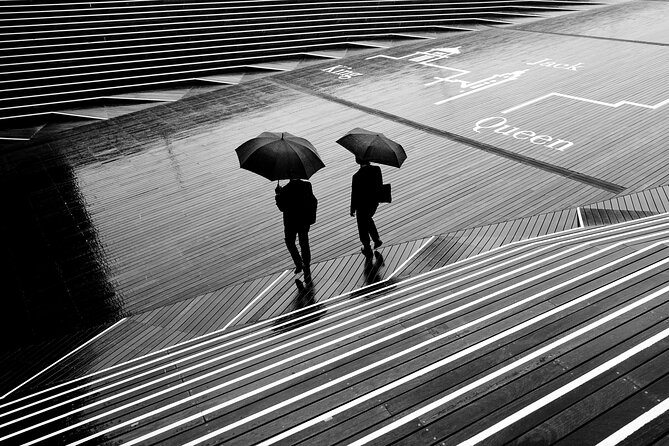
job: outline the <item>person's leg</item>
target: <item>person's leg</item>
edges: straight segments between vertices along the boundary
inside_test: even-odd
[[[303,265],[306,267],[308,267],[310,263],[311,257],[308,234],[309,227],[308,225],[300,229],[298,233]]]
[[[294,228],[285,226],[284,230],[285,238],[285,243],[290,254],[295,264],[296,268],[296,274],[302,270],[302,260],[298,251],[296,244],[296,238],[298,231]]]
[[[359,236],[361,242],[364,247],[370,247],[370,242],[368,225],[370,218],[366,212],[358,210],[356,213],[356,217]]]
[[[382,243],[379,237],[379,235],[374,221],[372,217],[370,215],[369,219],[368,228],[369,236],[370,234],[371,238],[374,243],[374,248],[375,248],[379,247]]]
[[[366,256],[371,256],[372,252],[370,244],[369,229],[369,224],[371,220],[371,216],[367,212],[358,210],[356,214],[359,236],[361,242],[363,246],[362,251]]]
[[[373,217],[377,208],[375,206],[371,211],[369,216],[368,231],[371,238],[374,243],[374,249],[378,248],[383,244],[379,236]]]

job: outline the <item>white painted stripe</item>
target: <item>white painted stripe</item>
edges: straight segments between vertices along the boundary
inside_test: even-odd
[[[464,387],[421,408],[366,436],[351,444],[350,446],[359,446],[380,437],[409,422],[442,406],[446,403],[516,368],[523,365],[531,360],[538,358],[547,353],[551,350],[572,340],[640,306],[645,304],[669,291],[669,287],[665,287],[657,291],[590,324],[565,336],[562,338],[484,377],[479,379]]]
[[[661,416],[669,410],[669,397],[655,406],[615,432],[597,444],[596,446],[614,446],[623,441],[644,426]]]
[[[459,446],[473,446],[495,434],[554,401],[630,358],[669,336],[669,327],[630,349],[609,360],[560,388],[543,397],[510,416],[502,420],[460,444]]]
[[[492,11],[476,12],[449,12],[441,14],[438,18],[427,17],[417,13],[425,11],[430,11],[430,9],[422,9],[420,10],[410,10],[411,14],[402,18],[405,23],[418,22],[422,24],[447,22],[451,21],[462,22],[462,16],[466,14],[480,20],[496,23],[497,19],[487,19],[482,16],[508,16],[512,17],[523,16],[536,17],[536,15],[517,12]],[[301,19],[296,20],[290,16],[275,15],[277,19],[283,20],[275,23],[289,25],[288,28],[294,29],[301,24],[310,25],[310,29],[317,28],[330,28],[342,25],[335,18],[314,18],[307,14],[295,15]],[[198,18],[208,18],[209,29],[217,23],[226,24],[233,22],[244,22],[249,20],[243,16],[235,18],[225,18],[226,13],[221,14],[192,14],[187,17],[191,19]],[[183,19],[183,16],[165,16],[163,17],[149,17],[143,18],[145,27],[152,27],[159,28],[165,26],[167,18],[173,26],[186,25],[190,22],[173,20]],[[353,13],[368,19],[374,19],[371,31],[383,25],[396,24],[393,20],[395,16],[386,14],[394,11],[383,11],[379,14],[370,16],[369,11]],[[103,27],[98,26],[92,27],[77,28],[77,31],[109,30],[111,35],[117,35],[116,30],[127,28],[137,27],[137,23]],[[1,32],[0,36],[25,36],[26,30],[17,31]],[[36,36],[47,33],[53,33],[53,30],[34,30],[29,33]],[[81,21],[77,24],[97,24],[101,21]],[[124,22],[137,21],[130,17],[129,19],[114,20],[114,22]],[[66,23],[53,23],[52,26],[68,27]],[[2,28],[10,30],[19,26],[15,25]]]
[[[128,318],[123,318],[118,321],[98,334],[82,344],[53,363],[22,383],[5,394],[0,399],[4,399],[17,390],[35,378],[53,367],[97,339],[113,329],[125,321]]]
[[[436,236],[432,236],[422,245],[408,258],[389,275],[384,281],[388,281],[395,275],[402,271],[407,264],[412,260],[429,244],[436,238]]]
[[[203,441],[272,412],[328,388],[350,379],[360,374],[439,341],[458,332],[478,324],[565,286],[582,278],[575,278],[501,309],[430,339],[341,377],[332,380],[325,384],[241,420],[217,430],[209,436],[198,439]],[[319,370],[328,365],[399,336],[403,335],[420,327],[434,322],[458,311],[464,307],[472,306],[490,297],[484,297],[474,302],[469,303],[455,310],[449,311],[365,345],[357,348],[335,358],[330,359],[248,393],[228,401],[133,440],[126,444],[130,445],[137,443],[228,406],[249,397],[254,396],[277,385],[282,385],[302,375]],[[608,285],[532,319],[470,348],[449,357],[451,361],[465,355],[514,332],[588,299],[635,277],[669,262],[668,258]],[[329,412],[310,424],[296,427],[294,433],[320,421],[330,418],[337,413]],[[377,393],[368,397],[364,395],[358,402],[374,397]],[[430,370],[424,368],[425,372],[415,376],[420,376]],[[507,291],[503,289],[498,295]],[[137,422],[138,418],[131,421]]]
[[[535,351],[520,359],[461,388],[409,414],[354,442],[349,446],[360,446],[382,436],[468,392],[528,362],[533,359],[538,358],[555,348],[590,331],[668,291],[667,287],[596,321],[550,344]],[[270,445],[343,412],[356,406],[439,368],[451,362],[527,327],[541,320],[586,300],[596,294],[600,294],[600,289],[555,308],[476,344],[447,357],[431,365],[401,378],[353,400],[348,403],[303,423],[263,442],[259,446]],[[649,270],[653,269],[656,265],[652,265],[644,269]]]
[[[229,335],[225,334],[217,338],[207,340],[199,344],[191,346],[179,352],[173,352],[163,357],[155,358],[148,362],[134,366],[130,368],[98,380],[89,382],[83,385],[57,395],[53,395],[41,401],[37,401],[18,409],[0,415],[1,416],[5,415],[65,394],[88,386],[92,384],[98,383],[110,378],[115,377],[136,369],[172,356],[200,347],[209,343],[221,340]],[[429,279],[423,283],[415,285],[403,290],[405,292],[409,291],[417,287],[422,286],[447,277],[456,273],[460,273],[464,270],[481,265],[487,262],[509,254],[504,252],[503,254],[490,258],[475,264],[468,265],[458,270],[454,270],[441,276]],[[188,360],[200,355],[208,354],[218,349],[226,347],[238,342],[242,342],[251,338],[265,333],[271,331],[271,328],[266,328],[255,332],[233,341],[228,344],[222,345],[172,363],[167,366],[175,365],[183,361]],[[601,227],[587,231],[583,231],[580,238],[564,240],[567,241],[573,241],[584,240],[588,238],[588,233],[596,233],[594,235],[601,233],[617,232],[614,230],[601,231]],[[453,265],[447,265],[439,269],[421,274],[398,283],[397,285],[405,284],[436,272],[447,268]],[[631,227],[638,226],[643,226],[647,223],[655,223],[662,220],[656,216],[652,216],[643,218],[650,221],[632,225],[624,223],[618,225]],[[486,273],[493,270],[496,267],[501,267],[513,262],[507,261],[493,267],[490,267],[484,270],[469,276],[468,278],[472,278],[479,274]],[[92,377],[97,374],[117,368],[121,364],[92,374],[85,377],[79,378],[70,382]],[[338,315],[357,310],[373,303],[367,302],[356,308],[347,310]],[[120,382],[122,383],[126,382],[156,371],[153,370],[130,378]],[[149,357],[160,352],[156,352],[128,361],[126,364],[134,362],[139,359]],[[375,305],[379,300],[389,298],[394,296],[399,293],[392,293],[394,294],[385,295],[374,301]],[[40,394],[58,387],[65,385],[69,383],[64,383],[49,389],[43,390],[32,395]],[[548,247],[537,251],[534,253],[563,244],[563,242],[559,242]],[[530,253],[525,255],[514,257],[516,261],[534,254]],[[629,231],[629,228],[621,228],[628,231],[624,235],[642,231],[643,230]],[[567,236],[559,236],[551,239],[548,241],[559,241],[560,238],[566,238]],[[534,241],[527,246],[540,245],[543,241]],[[344,304],[347,302],[341,302],[330,306],[331,309]],[[338,316],[335,315],[324,318],[319,322],[323,322]],[[0,406],[4,407],[13,403],[30,397],[30,395],[13,402]],[[237,333],[254,328],[258,327],[246,327],[237,331]],[[621,235],[604,238],[603,240],[613,239]],[[294,319],[297,320],[310,316],[308,314]],[[484,254],[479,254],[467,260],[471,260]],[[256,347],[262,344],[262,341],[250,347]],[[522,247],[509,252],[513,253],[522,249]],[[169,350],[177,346],[171,346],[162,351]],[[355,297],[360,299],[368,295],[362,295]],[[391,287],[386,287],[376,292],[389,289]],[[269,322],[279,318],[279,317],[263,322]],[[342,298],[350,293],[343,293]],[[280,335],[274,337],[273,342],[277,339]],[[536,238],[552,236],[552,234]],[[284,332],[283,337],[289,334]],[[182,343],[183,345],[193,340]],[[108,388],[113,387],[114,385],[105,387]],[[459,280],[453,283],[461,282]],[[403,302],[407,302],[411,299],[409,299]],[[639,223],[638,219],[635,223]],[[495,249],[501,249],[501,247]],[[263,342],[269,342],[268,340]]]
[[[15,141],[30,141],[31,139],[32,138],[14,137],[6,137],[0,136],[0,140]]]
[[[583,218],[580,206],[576,208],[577,213],[578,223],[580,228],[581,228],[585,227]]]
[[[604,230],[601,228],[595,228],[585,231],[580,231],[581,238],[571,238],[571,232],[579,231],[576,229],[572,229],[561,232],[559,236],[552,234],[547,234],[534,238],[532,242],[528,244],[528,240],[521,240],[515,241],[503,246],[495,248],[486,253],[480,253],[465,260],[470,261],[483,256],[502,249],[510,245],[521,244],[525,247],[530,247],[542,244],[545,239],[549,238],[548,242],[558,242],[548,247],[552,248],[571,241],[581,241],[586,240],[590,235],[595,236],[625,230],[625,235],[643,231],[641,230],[629,231],[630,228],[649,225],[655,225],[669,217],[669,213],[664,213],[645,217],[636,220],[632,223],[628,222],[623,222],[615,225],[611,225]],[[61,384],[53,387],[22,398],[0,406],[0,408],[18,402],[35,395],[43,393],[79,380],[89,379],[98,374],[104,373],[120,367],[176,348],[217,334],[224,330],[218,330],[201,336],[166,348],[125,362]],[[458,264],[447,265],[432,271],[428,271],[413,277],[408,278],[396,284],[385,287],[375,291],[379,292],[387,290],[392,286],[397,286],[421,279],[426,276],[438,273],[443,270],[451,267],[460,265]],[[515,249],[500,255],[494,256],[475,264],[466,265],[463,269],[468,269],[497,259],[505,255],[512,254],[519,251],[521,249]],[[187,348],[181,351],[183,352],[194,349],[212,342],[218,341],[231,336],[229,333],[225,333],[217,338],[207,340],[199,344]],[[255,326],[249,326],[238,330],[235,334],[253,329],[260,325],[270,323],[282,317],[284,315],[258,322]],[[240,340],[240,342],[269,331],[269,328],[261,331],[257,331]],[[426,284],[438,279],[444,278],[455,273],[452,271],[438,278],[430,279]],[[147,366],[147,363],[125,370],[131,371],[139,367]],[[172,352],[161,359],[163,359],[177,354],[181,352]],[[352,292],[345,292],[338,297],[345,297]],[[109,377],[115,377],[126,371],[122,371]],[[331,308],[341,305],[345,302],[341,302],[338,304],[332,305]],[[93,384],[101,381],[97,380],[86,384]],[[296,320],[310,316],[306,315],[295,319]],[[162,358],[157,358],[148,363],[154,362]],[[615,238],[615,236],[611,236],[603,240]],[[358,299],[366,296],[358,296],[353,299]],[[500,265],[505,266],[507,262]],[[490,269],[483,271],[486,272],[490,271]],[[370,304],[363,304],[362,307]],[[304,308],[308,308],[314,305],[311,305]],[[526,256],[516,258],[520,259]],[[380,299],[387,298],[385,296]]]
[[[120,424],[87,438],[87,440],[112,431],[145,418],[177,406],[212,392],[220,390],[233,384],[269,370],[283,364],[294,362],[299,358],[364,333],[423,310],[459,295],[464,294],[499,279],[498,277],[439,299],[390,318],[380,321],[373,325],[364,328],[301,353],[234,379],[220,384],[207,390],[160,408],[136,418]],[[447,286],[443,285],[412,296],[403,301],[397,302],[382,308],[378,308],[367,314],[346,320],[339,324],[297,339],[233,364],[226,366],[177,385],[162,390],[95,416],[54,433],[49,434],[41,438],[40,441],[87,423],[126,409],[182,387],[188,386],[221,372],[297,344],[301,344],[312,337],[319,336],[329,331],[336,330],[355,321],[363,319],[374,313],[385,311],[389,308],[434,292]],[[333,360],[340,360],[357,352],[370,348],[380,342],[388,340],[415,329],[497,296],[506,293],[511,289],[523,286],[530,282],[576,263],[582,262],[602,252],[615,248],[615,245],[571,262],[523,281],[452,310],[395,333],[379,341],[371,343],[342,355]],[[228,353],[208,360],[153,381],[114,395],[105,399],[96,401],[86,406],[28,427],[0,439],[1,440],[23,433],[86,409],[103,404],[132,392],[194,369],[199,368],[228,356],[233,356],[244,350],[255,348],[258,344],[245,347],[237,351]],[[582,276],[560,284],[553,289],[549,289],[533,297],[532,299],[595,273],[600,269],[607,268],[616,263],[613,262]],[[259,391],[254,391],[237,398],[234,402],[256,395]],[[5,424],[2,427],[30,417],[47,409],[37,412]],[[519,303],[506,307],[501,312],[507,311],[527,302],[521,300]],[[293,380],[310,370],[292,374],[286,381]],[[499,314],[494,313],[478,320],[480,322]],[[639,253],[634,253],[617,261],[622,262]],[[522,269],[533,268],[540,261],[527,266]],[[276,386],[284,381],[278,381],[268,387]],[[655,245],[648,247],[641,251],[652,249]],[[273,338],[262,342],[277,341]],[[411,287],[423,286],[424,282]],[[313,367],[324,367],[323,363]],[[70,401],[57,404],[60,405],[72,402]],[[378,300],[370,303],[378,304]],[[511,275],[514,271],[504,274]],[[161,370],[167,366],[161,366]],[[227,402],[223,405],[232,404]]]
[[[243,308],[241,312],[239,313],[233,318],[224,326],[223,330],[225,330],[231,325],[243,314],[250,308],[262,297],[271,289],[275,286],[275,284],[283,278],[290,271],[286,270],[272,282],[272,283],[253,299],[247,306]]]
[[[572,241],[585,240],[590,235],[604,234],[626,229],[629,231],[629,227],[644,226],[647,224],[654,224],[665,219],[669,213],[665,213],[646,217],[637,220],[632,224],[625,222],[615,225],[611,225],[606,231],[602,231],[601,228],[596,228],[586,231],[581,231],[581,237],[574,239],[570,238],[570,233],[576,231],[576,229],[564,231],[560,234],[567,234],[555,237],[555,234],[548,234],[534,238],[532,243],[527,244],[527,240],[521,240],[509,243],[509,245],[518,244],[522,243],[528,247],[541,244],[544,238],[548,238],[552,237],[550,241],[559,241],[551,247],[558,246],[567,241]],[[91,374],[74,380],[73,381],[88,379],[94,375],[106,372],[119,367],[175,348],[215,334],[223,330],[218,330],[213,332],[191,340],[165,348],[165,349],[145,355]],[[440,271],[454,265],[446,265],[433,271],[429,271],[407,279],[397,283],[399,285],[411,282],[423,277]],[[190,350],[209,343],[228,337],[228,333],[218,338],[208,340],[200,344],[192,346],[183,350],[184,351]],[[465,269],[480,265],[488,261],[495,260],[503,255],[498,255],[478,263],[466,266]],[[489,253],[483,253],[473,256],[466,260],[471,260],[497,250],[500,250],[508,245],[492,249]],[[257,332],[250,335],[243,339],[244,340],[268,331],[267,329]],[[50,389],[45,389],[32,395],[34,395],[51,390],[56,387],[67,385],[70,381],[54,387]],[[271,322],[281,317],[281,316],[259,322],[258,325]],[[0,408],[5,406],[30,397],[30,395],[4,405],[0,405]],[[246,327],[236,332],[237,333],[255,328],[256,327]],[[143,364],[127,370],[130,371],[147,364]],[[339,296],[346,297],[351,292],[346,292]],[[453,272],[440,276],[443,278],[454,273]],[[376,291],[383,291],[389,288],[388,286]],[[180,352],[174,352],[165,357],[172,356]],[[510,254],[516,252],[520,249],[509,251]],[[629,232],[629,233],[640,232],[640,230]],[[342,303],[331,306],[334,307],[342,304]],[[117,376],[123,372],[112,375]],[[159,360],[159,357],[152,362]],[[560,243],[560,239],[565,239],[561,242]],[[303,317],[295,319],[298,320]],[[93,382],[96,383],[101,380]]]
[[[657,109],[669,103],[669,99],[664,100],[653,105],[649,104],[645,104],[623,100],[613,103],[609,103],[577,96],[563,94],[555,92],[553,92],[523,103],[517,106],[512,107],[501,112],[502,113],[508,113],[517,110],[521,108],[554,96],[561,97],[578,101],[615,108],[625,105],[635,106],[653,110]]]
[[[105,117],[88,115],[83,113],[78,113],[63,111],[55,111],[51,114],[58,115],[76,117],[80,118],[84,118],[94,120],[107,120],[110,118]]]
[[[479,286],[475,286],[451,295],[406,312],[389,319],[383,320],[371,326],[323,344],[302,353],[265,367],[231,381],[223,383],[205,392],[174,403],[175,406],[213,391],[219,390],[232,384],[250,378],[255,375],[270,370],[286,363],[293,362],[302,356],[306,356],[331,345],[339,343],[348,338],[360,335],[366,331],[375,329],[396,320],[398,320],[410,314],[421,311],[440,302],[464,293],[471,291]],[[312,337],[321,335],[328,331],[337,329],[352,322],[366,317],[379,311],[383,311],[398,304],[393,304],[384,308],[378,309],[366,315],[360,316],[329,328],[276,347],[268,351],[253,356],[244,360],[208,373],[191,380],[163,390],[126,405],[117,408],[105,414],[100,414],[96,419],[127,408],[140,403],[154,398],[158,396],[192,384],[222,372],[228,369],[279,351],[295,344],[299,344]],[[14,434],[22,433],[35,428],[86,409],[105,403],[148,386],[154,385],[161,381],[169,379],[173,377],[204,366],[208,364],[219,360],[227,356],[232,356],[240,351],[236,351],[203,362],[153,381],[125,391],[102,400],[96,401],[82,408],[61,415],[36,425],[31,426],[21,431]],[[617,245],[615,245],[571,262],[518,283],[499,291],[462,306],[454,310],[449,311],[407,329],[409,331],[430,323],[454,313],[492,298],[494,296],[506,293],[510,290],[525,285],[546,275],[548,275],[577,263],[582,262],[593,256],[600,254],[610,249],[614,249]],[[542,295],[594,274],[615,264],[622,262],[643,252],[662,244],[658,243],[645,248],[636,253],[634,253],[591,271],[579,277],[566,281],[551,289],[546,290],[530,299],[534,299]],[[48,408],[2,425],[2,427],[27,418],[41,412],[52,409]],[[529,301],[528,299],[507,307],[502,311],[507,311]],[[420,297],[443,287],[444,286],[412,296],[411,299]],[[390,336],[388,339],[398,336],[405,332],[403,331]],[[72,402],[73,400],[58,403],[57,406]],[[255,346],[248,346],[241,350],[253,348]],[[372,343],[364,348],[368,348],[376,344]],[[497,313],[485,317],[488,318],[498,314]],[[349,355],[345,355],[338,358],[340,359]],[[101,389],[97,389],[95,393],[101,391]],[[529,267],[536,266],[536,264],[527,266]],[[162,370],[166,366],[160,366]],[[294,375],[293,378],[295,378],[300,375]],[[76,400],[83,396],[78,396]],[[157,410],[157,413],[163,410]],[[640,238],[647,238],[647,236]]]

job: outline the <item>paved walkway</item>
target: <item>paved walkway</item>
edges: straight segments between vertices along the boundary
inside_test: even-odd
[[[239,168],[233,148],[262,131],[286,131],[308,138],[318,149],[327,167],[311,178],[320,204],[318,222],[310,232],[315,263],[355,254],[358,248],[354,222],[347,214],[350,178],[356,167],[349,154],[333,141],[355,126],[381,131],[404,145],[409,157],[401,169],[384,168],[385,181],[393,184],[394,202],[379,209],[378,224],[387,248],[462,229],[575,207],[667,184],[666,155],[663,145],[669,113],[669,31],[664,20],[669,16],[669,3],[661,1],[627,2],[521,26],[464,33],[313,66],[76,129],[20,150],[0,154],[3,202],[12,218],[3,222],[10,265],[3,278],[8,295],[24,297],[7,302],[8,344],[21,345],[49,338],[74,346],[123,317],[143,315],[244,283],[261,283],[291,267],[283,242],[280,215],[273,202],[273,184]]]

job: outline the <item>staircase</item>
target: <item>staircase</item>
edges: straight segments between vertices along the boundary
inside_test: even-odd
[[[324,58],[323,51],[349,47],[357,42],[422,31],[464,31],[477,26],[507,24],[514,18],[537,17],[548,11],[564,11],[575,6],[594,4],[580,0],[548,1],[544,0],[439,2],[410,0],[340,1],[336,2],[275,0],[233,1],[168,1],[164,0],[110,1],[61,1],[49,0],[24,1],[4,0],[0,2],[0,60],[4,69],[0,87],[0,120],[35,116],[122,93],[172,86],[260,63],[308,55]]]

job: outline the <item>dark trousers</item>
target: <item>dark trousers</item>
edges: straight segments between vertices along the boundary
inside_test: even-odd
[[[303,226],[285,226],[284,229],[286,245],[296,266],[310,265],[311,256],[308,237],[309,225],[305,225]],[[302,255],[298,252],[296,244],[296,239],[299,235],[299,242]]]
[[[357,223],[360,240],[364,247],[370,247],[370,239],[376,243],[380,240],[378,232],[372,217],[376,211],[376,207],[366,209],[360,209],[356,210]]]

